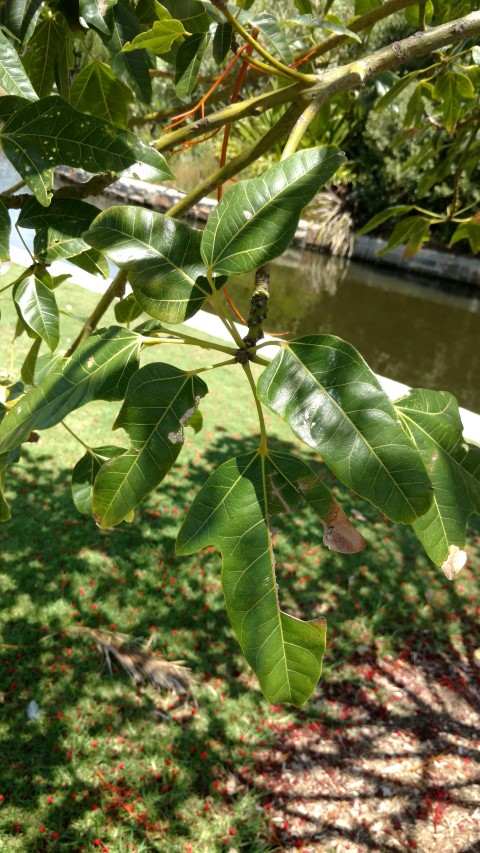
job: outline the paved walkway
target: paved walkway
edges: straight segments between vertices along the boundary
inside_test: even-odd
[[[92,291],[102,293],[105,289],[108,283],[99,277],[95,276],[83,271],[66,261],[57,261],[52,264],[50,269],[54,275],[68,273],[74,276],[75,283]],[[220,318],[205,311],[199,311],[194,317],[187,321],[185,325],[222,340],[228,340],[228,334]],[[467,440],[480,444],[480,415],[460,407],[460,412],[464,428],[464,435]],[[397,399],[408,392],[408,386],[386,377],[377,376],[385,391],[392,400]],[[31,258],[24,249],[13,246],[11,251],[12,261],[28,266],[31,262]],[[278,350],[276,346],[262,348],[262,356],[266,358],[273,358]],[[237,323],[236,326],[242,338],[246,333],[246,327]]]

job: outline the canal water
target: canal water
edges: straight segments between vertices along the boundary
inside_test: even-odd
[[[453,282],[425,279],[357,262],[334,258],[318,253],[289,249],[280,262],[272,264],[268,321],[265,325],[269,332],[287,332],[295,336],[319,333],[335,334],[347,340],[357,348],[375,372],[414,387],[424,387],[453,392],[462,407],[480,413],[480,289]],[[247,315],[253,275],[230,279],[229,292],[243,316]],[[0,157],[0,190],[18,181],[18,176],[7,161]],[[14,230],[11,236],[16,245],[22,245]],[[33,232],[23,231],[24,236],[30,238]]]

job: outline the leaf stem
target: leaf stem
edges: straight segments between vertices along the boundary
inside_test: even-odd
[[[196,375],[203,372],[230,365],[234,365],[238,364],[237,358],[232,358],[211,365],[207,365],[203,367],[193,370],[189,371],[192,375]]]
[[[22,188],[26,185],[26,181],[22,180],[10,187],[2,191],[2,196],[7,196],[7,197],[12,195],[17,191]]]
[[[91,447],[84,442],[67,424],[65,420],[59,421],[63,427],[71,434],[74,439],[88,451],[91,455],[96,456],[93,452]]]
[[[208,349],[217,351],[228,354],[233,356],[237,349],[197,338],[183,333],[178,333],[178,337],[174,332],[170,333],[176,337],[173,339],[164,339],[153,337],[143,337],[142,342],[143,346],[153,346],[159,344],[184,344],[197,346],[203,349]]]
[[[295,125],[292,130],[282,153],[281,160],[284,160],[296,151],[302,139],[308,128],[317,115],[328,98],[324,93],[316,96],[299,117]]]
[[[125,285],[127,278],[127,274],[126,270],[121,269],[113,279],[99,301],[77,337],[65,353],[65,357],[70,357],[78,347],[96,328],[98,323],[112,303],[116,296],[120,294]]]
[[[243,39],[249,44],[274,68],[283,75],[306,85],[313,85],[316,81],[316,76],[303,74],[275,59],[263,46],[259,44],[230,11],[225,3],[221,0],[211,0],[212,4],[222,12],[227,20]]]
[[[244,348],[244,343],[235,326],[234,322],[230,320],[226,313],[216,290],[211,273],[207,269],[207,276],[212,290],[212,294],[208,300],[223,323],[231,336],[240,348]]]
[[[257,410],[260,430],[260,439],[259,454],[265,456],[268,452],[268,441],[266,427],[262,407],[257,395],[255,383],[251,369],[250,364],[247,362],[242,366],[246,375],[251,388]]]

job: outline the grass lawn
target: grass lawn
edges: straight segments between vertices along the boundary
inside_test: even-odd
[[[213,547],[189,558],[176,558],[173,545],[183,514],[209,472],[225,460],[256,446],[257,422],[247,382],[235,367],[203,374],[211,392],[202,402],[203,432],[188,437],[175,470],[137,512],[133,523],[105,533],[76,511],[70,495],[69,472],[84,450],[60,424],[29,446],[9,473],[7,493],[13,516],[2,528],[0,655],[0,851],[21,851],[157,851],[207,853],[211,851],[338,850],[338,826],[319,847],[279,805],[269,780],[280,779],[286,761],[303,761],[294,741],[315,732],[318,743],[328,744],[336,733],[344,737],[366,684],[372,686],[383,663],[399,661],[416,666],[435,660],[435,679],[448,678],[451,689],[464,697],[461,680],[455,680],[451,666],[464,667],[470,690],[480,686],[477,664],[480,641],[477,577],[480,552],[480,520],[476,517],[468,535],[469,564],[452,585],[428,562],[409,527],[396,527],[338,483],[307,449],[304,455],[328,482],[347,513],[357,510],[357,526],[367,541],[367,551],[347,557],[325,550],[316,518],[308,512],[286,520],[278,539],[277,565],[281,604],[289,612],[306,617],[327,616],[329,639],[323,678],[313,698],[302,710],[268,706],[241,654],[226,617],[220,583],[220,558]],[[90,638],[72,630],[79,625],[116,630],[138,637],[156,636],[156,648],[167,658],[184,660],[195,674],[198,706],[179,705],[148,690],[140,694],[123,673],[108,675]],[[125,444],[123,431],[110,432],[118,404],[94,403],[70,416],[66,422],[90,445]],[[223,360],[222,354],[171,346],[146,350],[145,358],[190,367]],[[85,318],[95,303],[95,295],[68,284],[56,291],[60,308]],[[0,366],[8,364],[14,319],[7,294],[1,297]],[[268,415],[273,445],[297,453],[300,446],[280,421]],[[380,684],[367,698],[381,722],[388,703]],[[62,345],[77,334],[79,323],[64,315]],[[40,705],[41,720],[29,720],[26,711],[32,698]],[[24,334],[16,343],[19,365],[30,343]],[[414,723],[399,710],[398,730]],[[157,713],[169,709],[169,720]]]

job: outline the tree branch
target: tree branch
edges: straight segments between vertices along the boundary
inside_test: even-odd
[[[93,333],[104,314],[113,302],[114,299],[121,294],[125,286],[127,279],[127,274],[126,270],[120,270],[113,279],[107,289],[102,295],[99,301],[77,337],[65,353],[65,357],[70,357],[80,344]]]
[[[302,109],[302,104],[292,104],[284,114],[266,134],[240,154],[224,166],[216,171],[196,187],[168,211],[167,216],[178,217],[184,214],[200,200],[219,185],[225,182],[245,168],[282,139],[293,127]]]
[[[347,25],[352,32],[358,33],[369,28],[381,20],[418,2],[418,0],[387,0],[382,5],[365,14],[360,16]],[[296,63],[307,56],[310,58],[316,58],[338,48],[343,44],[348,41],[349,37],[345,35],[337,35],[333,34],[322,41],[315,48],[303,51],[296,58]]]

